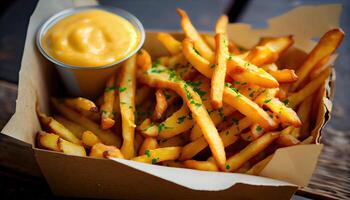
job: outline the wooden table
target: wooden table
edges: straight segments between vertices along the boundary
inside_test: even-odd
[[[295,199],[302,199],[306,197],[316,199],[350,199],[350,193],[350,118],[349,114],[350,110],[349,95],[350,81],[350,67],[350,46],[349,41],[347,37],[340,50],[340,57],[336,63],[337,77],[337,86],[334,104],[333,118],[323,131],[322,140],[325,146],[316,169],[309,186],[298,191]],[[8,12],[0,17],[0,27],[6,26],[9,30],[0,33],[0,129],[3,127],[15,110],[15,104],[17,89],[18,72],[27,23],[31,12],[35,5],[35,1],[19,0],[12,4]],[[34,197],[38,199],[57,198],[52,195],[35,162],[28,148],[24,148],[23,144],[0,133],[0,186],[3,197],[13,198],[20,197]],[[272,0],[264,1],[252,0],[247,6],[244,13],[239,16],[239,21],[247,22],[256,25],[261,25],[262,21],[272,16],[277,15],[301,3],[308,3],[312,1],[295,1],[285,0],[276,2]],[[128,3],[128,2],[119,1],[112,4],[138,14],[140,19],[144,22],[146,28],[161,29],[159,23],[152,23],[152,17],[147,14],[147,9],[141,13],[142,1]],[[205,16],[216,17],[230,4],[228,0],[217,1],[217,2],[207,2],[208,9],[202,7],[201,9],[206,10]],[[344,9],[341,24],[346,33],[350,33],[350,18],[343,15],[350,13],[350,1],[343,1]],[[212,25],[211,21],[201,20],[198,8],[193,11],[198,13],[195,23],[203,30],[210,29]],[[170,20],[174,18],[174,25],[167,24],[165,28],[170,29],[178,29],[177,18],[173,15],[166,18]],[[193,6],[198,7],[198,3],[190,3],[186,4],[182,1],[181,6],[189,7]],[[167,8],[175,7],[173,2],[167,1],[163,4],[171,4]],[[219,6],[214,5],[219,2],[224,3]],[[100,1],[104,4],[111,4],[106,1]],[[17,12],[22,9],[26,12]]]

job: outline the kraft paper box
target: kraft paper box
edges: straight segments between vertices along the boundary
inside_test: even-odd
[[[52,64],[45,60],[38,51],[35,44],[35,34],[40,25],[51,16],[60,11],[71,7],[95,4],[95,1],[49,0],[39,2],[30,20],[20,71],[16,112],[2,131],[5,134],[32,145],[34,155],[44,176],[55,194],[65,196],[99,198],[137,199],[193,199],[197,198],[206,199],[290,199],[299,186],[306,186],[313,172],[322,148],[320,141],[320,132],[325,123],[329,120],[332,106],[331,101],[333,94],[335,76],[334,72],[325,85],[325,90],[319,94],[319,110],[314,130],[310,133],[316,137],[316,144],[294,146],[277,150],[272,159],[263,170],[260,177],[236,173],[208,172],[151,165],[120,159],[110,160],[71,156],[35,148],[35,136],[40,127],[35,108],[38,103],[44,112],[50,113],[49,100],[50,95],[58,95],[62,93],[63,88],[58,75]],[[341,9],[341,5],[301,6],[278,17],[269,20],[267,29],[254,29],[246,24],[230,24],[228,32],[231,39],[240,46],[247,48],[251,47],[257,43],[260,37],[269,37],[289,35],[293,35],[295,40],[294,49],[287,53],[285,57],[286,63],[294,55],[291,51],[298,52],[303,51],[308,53],[315,44],[310,38],[318,38],[327,31],[338,26]],[[156,39],[155,32],[147,31],[145,47],[154,57],[165,55],[166,51]],[[334,54],[328,65],[332,65],[336,57]],[[182,37],[181,33],[173,33],[177,37]]]

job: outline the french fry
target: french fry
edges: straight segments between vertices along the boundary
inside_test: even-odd
[[[107,81],[106,86],[104,93],[104,100],[102,105],[101,106],[101,128],[105,130],[111,128],[114,124],[115,123],[113,113],[113,108],[115,97],[115,77],[114,75]]]
[[[84,147],[78,144],[70,142],[61,138],[59,138],[57,144],[59,149],[65,154],[69,155],[82,156],[86,156],[86,152]]]
[[[92,146],[91,151],[89,155],[89,157],[100,158],[124,158],[123,154],[121,152],[117,147],[113,146],[103,145],[105,144],[100,143],[96,143],[96,144]]]
[[[155,121],[159,120],[163,117],[168,106],[166,97],[162,89],[158,89],[155,94],[156,96],[156,104],[155,109],[153,113],[153,120]]]
[[[182,135],[179,135],[172,137],[168,139],[161,140],[159,144],[159,147],[163,148],[164,147],[181,146],[185,145],[186,144],[186,140],[184,139]]]
[[[226,165],[226,170],[232,172],[237,170],[238,169],[247,161],[262,151],[270,144],[276,139],[279,137],[280,133],[278,132],[270,132],[265,134],[256,140],[252,142],[242,150],[238,153],[232,156],[227,160]]]
[[[82,135],[82,141],[85,146],[90,147],[91,147],[98,143],[101,143],[100,139],[92,132],[90,131],[84,131]]]
[[[61,116],[55,114],[54,119],[60,123],[73,133],[78,139],[81,139],[82,137],[83,132],[87,130],[87,129],[82,126],[67,119]]]
[[[42,124],[48,127],[51,131],[64,139],[76,144],[81,144],[81,140],[78,139],[73,133],[60,123],[53,118],[47,116],[43,113],[38,112],[38,115]]]
[[[158,148],[158,143],[156,138],[148,137],[146,137],[143,142],[139,150],[139,155],[143,155],[147,153],[147,151],[152,150]]]
[[[51,100],[54,107],[60,114],[69,120],[78,124],[83,127],[87,130],[89,130],[96,134],[98,137],[104,144],[109,145],[114,145],[118,147],[121,143],[120,138],[116,134],[109,130],[103,130],[98,127],[100,126],[87,118],[74,111],[58,101],[57,99],[53,98]]]
[[[172,160],[176,160],[180,155],[182,147],[166,147],[164,148],[159,148],[151,150],[147,152],[145,152],[145,155],[143,155],[136,157],[132,158],[131,160],[139,162],[147,163],[151,164],[155,164],[163,161]]]
[[[221,33],[226,35],[227,31],[227,27],[229,20],[228,22],[228,17],[225,15],[221,15],[216,23],[215,28],[215,33]]]
[[[137,69],[136,60],[136,56],[133,56],[126,61],[125,61],[122,67],[120,75],[119,97],[120,103],[120,107],[122,122],[122,129],[123,143],[121,149],[121,151],[125,158],[128,159],[132,158],[135,154],[134,144],[135,114],[134,116],[135,108],[135,101],[136,79],[136,67]]]
[[[211,79],[211,88],[210,97],[213,108],[217,109],[223,106],[223,93],[225,81],[226,71],[226,60],[228,52],[227,41],[227,36],[223,33],[218,33],[215,37],[216,42],[217,46],[215,53],[215,65],[213,73]],[[226,33],[226,30],[220,30],[223,29],[222,25],[218,25],[217,29],[221,29],[216,31],[225,31]]]
[[[144,138],[141,134],[137,133],[135,133],[134,146],[135,151],[138,152],[143,142]]]
[[[180,15],[181,19],[181,26],[187,38],[196,42],[194,48],[198,51],[201,56],[210,61],[213,61],[214,59],[214,54],[212,50],[210,48],[204,41],[201,37],[200,35],[192,24],[187,14],[184,10],[180,9],[176,9],[177,13]]]
[[[220,171],[215,163],[216,162],[206,161],[189,160],[187,160],[182,163],[187,167],[187,168],[200,170],[205,171]]]
[[[55,151],[61,151],[58,146],[58,144],[59,136],[55,134],[51,133],[47,133],[43,131],[39,131],[37,134],[37,139],[39,147]]]
[[[161,32],[157,34],[157,38],[165,47],[171,55],[175,55],[181,53],[182,47],[182,46],[181,42],[178,41],[169,34],[167,33]]]
[[[135,103],[136,105],[140,105],[142,103],[150,96],[152,89],[149,87],[144,85],[136,89]],[[118,105],[117,107],[120,109],[120,106]],[[119,96],[118,99],[119,100]],[[119,103],[119,101],[117,102]]]
[[[230,127],[220,132],[220,137],[224,145],[224,147],[226,147],[236,142],[239,138],[239,134],[241,130],[243,130],[248,127],[251,123],[250,119],[246,118],[243,118],[243,119],[239,121],[235,121],[233,125]],[[201,137],[195,140],[190,143],[189,143],[183,147],[182,152],[180,159],[182,161],[190,159],[200,152],[201,151],[208,146],[208,144],[204,138],[202,137]]]
[[[313,101],[313,96],[309,96],[302,102],[298,109],[297,113],[299,117],[302,122],[302,126],[298,128],[294,128],[291,133],[295,138],[305,138],[307,137],[309,133],[310,121],[311,120],[310,117]]]
[[[309,96],[313,94],[318,88],[322,86],[328,78],[331,72],[331,68],[329,67],[321,73],[318,77],[311,81],[301,89],[297,92],[292,94],[288,97],[286,101],[288,106],[292,108],[294,108],[307,98]]]
[[[300,143],[300,141],[292,135],[290,134],[281,134],[279,138],[276,141],[279,146],[284,147],[292,146],[296,145]]]
[[[253,175],[259,175],[260,173],[270,161],[272,158],[273,154],[272,154],[269,156],[257,163],[251,168],[246,172],[246,174]]]
[[[270,64],[262,66],[263,69],[271,75],[280,83],[291,83],[297,81],[298,79],[297,75],[296,75],[294,70],[290,69],[285,69],[279,70],[277,66],[273,63],[274,64]]]
[[[310,75],[309,75],[311,79],[313,79],[317,77],[321,72],[327,68],[329,63],[328,63],[329,61],[334,62],[334,58],[332,59],[331,60],[331,55],[327,56],[322,59],[315,65],[310,73]]]
[[[249,141],[253,141],[259,138],[265,131],[259,124],[253,124],[250,128],[250,130],[248,132],[240,134],[241,138],[244,140]]]
[[[201,36],[208,46],[214,51],[215,51],[216,47],[215,38],[211,35],[206,34],[202,34]]]
[[[225,151],[217,130],[215,126],[211,120],[209,115],[206,109],[202,106],[202,102],[200,97],[197,93],[193,91],[192,87],[187,84],[182,80],[170,71],[163,68],[153,68],[152,69],[148,62],[148,67],[143,66],[140,68],[144,69],[148,69],[140,79],[143,82],[149,85],[154,87],[161,86],[166,88],[171,89],[178,93],[178,95],[182,97],[183,100],[187,105],[192,113],[193,118],[196,122],[201,127],[203,134],[209,145],[213,155],[219,166],[223,166],[226,160]],[[143,56],[150,56],[145,50],[142,54],[138,54],[138,57]]]
[[[323,35],[318,43],[309,54],[307,58],[302,65],[298,69],[296,73],[299,78],[291,87],[291,91],[296,91],[304,81],[315,66],[318,63],[323,59],[328,56],[329,56],[337,49],[341,42],[344,36],[344,32],[340,29],[338,28],[329,31]]]
[[[138,129],[141,133],[143,136],[148,137],[157,137],[158,135],[158,126],[152,122],[149,118],[146,118],[140,125],[138,128]]]
[[[85,98],[79,97],[77,98],[67,98],[63,99],[64,103],[68,106],[78,111],[83,111],[98,112],[98,109],[94,102],[91,101]]]

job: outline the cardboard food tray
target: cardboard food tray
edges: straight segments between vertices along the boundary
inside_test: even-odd
[[[64,90],[60,83],[59,77],[52,64],[45,60],[38,51],[35,44],[35,35],[38,28],[44,21],[57,12],[71,7],[95,4],[95,1],[50,0],[51,1],[40,1],[30,19],[20,71],[16,112],[1,132],[5,134],[32,145],[34,155],[42,172],[54,193],[58,195],[77,197],[133,199],[149,198],[154,199],[196,199],[289,199],[299,186],[306,186],[315,168],[322,146],[319,142],[321,129],[329,119],[332,105],[331,100],[333,93],[335,76],[334,72],[325,85],[325,90],[320,93],[319,110],[315,126],[311,134],[317,137],[316,144],[294,146],[277,150],[272,159],[261,173],[261,177],[235,173],[208,172],[151,165],[121,159],[109,160],[84,157],[70,156],[59,153],[35,148],[35,134],[41,128],[34,108],[39,104],[42,110],[48,114],[50,110],[49,101],[50,95],[58,95]],[[248,48],[257,43],[260,37],[273,36],[294,35],[296,51],[309,52],[315,44],[310,38],[318,38],[328,30],[338,26],[341,9],[341,5],[323,5],[321,6],[305,6],[297,8],[283,15],[269,20],[269,27],[265,29],[254,29],[246,24],[230,24],[228,32],[230,38],[240,46]],[[164,55],[166,51],[155,38],[155,32],[148,31],[144,47],[154,56]],[[173,33],[177,37],[181,37],[181,33]],[[332,64],[337,56],[333,56],[332,62],[327,64]],[[288,52],[289,58],[294,54]]]

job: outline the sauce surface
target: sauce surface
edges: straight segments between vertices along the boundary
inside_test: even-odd
[[[90,10],[77,13],[66,17],[59,21],[51,27],[49,29],[42,38],[42,45],[45,51],[52,57],[65,64],[82,67],[95,67],[104,66],[119,61],[125,57],[136,48],[140,41],[140,37],[139,33],[129,21],[113,13],[101,10]]]

